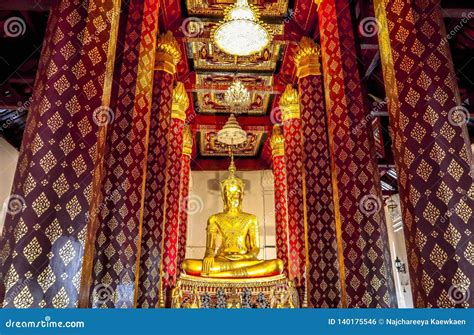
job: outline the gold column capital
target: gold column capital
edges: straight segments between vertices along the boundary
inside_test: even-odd
[[[319,10],[319,6],[322,4],[323,0],[314,0],[314,2],[318,7]]]
[[[189,125],[185,125],[184,129],[183,130],[183,148],[182,153],[185,155],[189,155],[189,157],[192,153],[193,141],[193,137],[192,132]]]
[[[287,85],[284,92],[281,97],[279,103],[282,113],[282,117],[283,121],[294,119],[300,119],[300,109],[298,91],[291,86],[292,85]]]
[[[275,157],[280,156],[284,156],[284,139],[283,132],[281,126],[277,125],[274,125],[272,133],[270,140],[270,144],[272,151],[272,156]]]
[[[186,110],[188,109],[190,104],[188,95],[184,86],[183,82],[177,82],[177,86],[173,89],[172,102],[172,106],[171,117],[185,121],[186,117]]]
[[[168,72],[173,75],[176,71],[176,66],[181,59],[181,50],[179,45],[177,41],[170,30],[168,32],[159,36],[157,40],[156,56],[155,61],[155,70]]]
[[[312,75],[321,75],[321,69],[320,58],[321,50],[319,45],[312,39],[308,37],[302,37],[298,45],[295,57],[295,62],[297,69],[297,78],[303,78]]]

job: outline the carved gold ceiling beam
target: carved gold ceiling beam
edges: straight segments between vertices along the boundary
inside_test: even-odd
[[[182,153],[186,155],[191,155],[192,153],[193,141],[193,137],[192,132],[189,125],[185,125],[184,129],[183,130],[183,149]]]
[[[229,86],[229,84],[215,85],[201,85],[197,84],[192,86],[191,91],[194,92],[211,92],[209,91],[218,92],[225,92]],[[249,92],[258,92],[271,94],[275,94],[280,93],[277,89],[276,91],[273,86],[257,86],[247,85],[246,83],[246,87]]]
[[[274,125],[272,133],[270,140],[270,145],[272,150],[272,154],[274,157],[279,156],[283,156],[284,154],[284,139],[283,132],[280,125]]]
[[[282,112],[282,117],[283,121],[289,120],[291,119],[300,118],[300,113],[299,98],[298,91],[291,86],[292,85],[287,85],[284,92],[281,97],[279,102],[280,108]]]
[[[320,47],[315,41],[308,37],[302,37],[299,43],[296,51],[295,62],[297,69],[297,77],[301,78],[312,75],[321,75],[321,71],[320,56],[321,52]]]

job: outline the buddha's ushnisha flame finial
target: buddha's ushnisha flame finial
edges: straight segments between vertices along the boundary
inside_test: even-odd
[[[236,171],[236,167],[235,165],[233,152],[234,151],[230,150],[230,157],[231,159],[230,164],[228,169],[229,173],[229,177],[234,177]]]
[[[300,119],[300,115],[299,98],[298,91],[290,85],[288,84],[285,89],[285,90],[281,96],[279,103],[282,113],[282,117],[283,121],[296,118]]]

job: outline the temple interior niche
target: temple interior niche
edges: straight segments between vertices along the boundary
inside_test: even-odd
[[[13,179],[17,164],[18,158],[18,150],[9,143],[3,138],[0,138],[0,157],[2,157],[2,168],[0,171],[0,180],[2,181],[0,185],[0,203],[3,204],[1,209],[0,216],[0,233],[3,229],[4,223],[7,213],[8,203],[9,202],[5,200],[10,196],[11,188],[13,184]]]

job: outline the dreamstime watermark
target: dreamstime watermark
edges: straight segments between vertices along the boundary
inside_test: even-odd
[[[196,17],[189,17],[185,19],[184,19],[181,25],[180,29],[186,37],[191,38],[196,37],[202,34],[204,30],[204,24],[202,20]]]
[[[359,24],[359,32],[362,36],[367,37],[372,37],[377,35],[380,30],[380,22],[374,17],[367,17],[363,19],[362,19]]]
[[[451,108],[448,113],[448,121],[451,125],[456,126],[461,126],[467,124],[469,121],[470,115],[469,111],[466,107],[462,106],[456,106],[452,108]]]
[[[22,18],[18,17],[14,16],[16,17],[11,17],[6,20],[3,27],[4,28],[4,32],[6,37],[15,38],[25,34],[26,30],[26,26],[25,22]]]
[[[461,284],[459,285],[455,285],[451,286],[448,290],[448,296],[451,301],[455,304],[460,304],[464,303],[468,301],[470,297],[469,285],[467,284]]]
[[[112,287],[106,284],[101,283],[95,286],[92,293],[93,295],[93,302],[97,304],[104,304],[113,299],[114,295],[114,291]]]
[[[101,126],[105,126],[105,125],[113,123],[115,117],[114,113],[110,107],[104,106],[100,106],[93,111],[93,120],[96,125]]]
[[[21,212],[26,208],[26,204],[25,199],[21,196],[16,194],[11,194],[5,201],[6,206],[7,204],[7,210],[6,210],[8,214],[13,215],[19,214]]]
[[[183,199],[183,206],[185,206],[184,210],[185,210],[187,214],[191,215],[200,213],[203,209],[204,206],[202,198],[197,195],[192,194],[187,197]]]
[[[463,17],[457,25],[447,33],[446,37],[442,39],[441,44],[441,46],[443,46],[450,40],[460,31],[461,31],[466,24],[474,17],[474,12],[472,11],[467,13],[463,13]]]
[[[368,216],[372,215],[378,212],[382,207],[382,202],[380,198],[372,194],[368,194],[363,196],[359,203],[359,208],[361,212]]]

